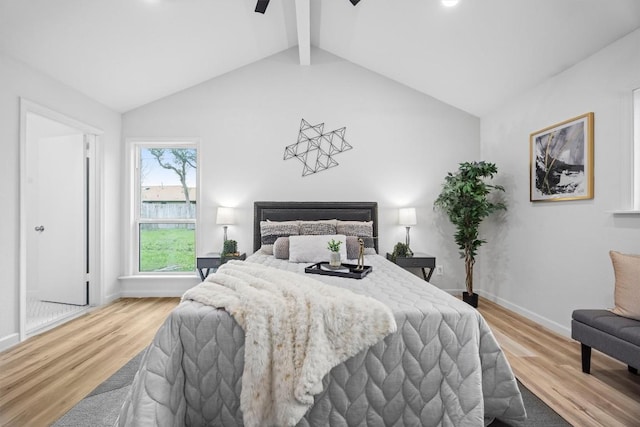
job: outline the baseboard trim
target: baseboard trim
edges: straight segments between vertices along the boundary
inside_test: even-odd
[[[570,328],[562,325],[545,317],[539,315],[531,311],[511,302],[484,291],[478,289],[477,293],[481,296],[525,317],[532,321],[537,323],[557,333],[566,337],[571,337],[571,332]]]
[[[119,278],[120,282],[120,297],[180,297],[189,289],[201,282],[198,276],[194,275],[185,276],[124,276]]]
[[[462,293],[465,290],[463,289],[442,289],[442,288],[440,289],[452,295],[457,297],[461,297]]]
[[[127,291],[123,291],[119,294],[121,298],[142,298],[165,297],[181,297],[187,291],[173,290],[129,290]]]
[[[121,292],[118,292],[118,293],[106,296],[105,299],[104,303],[101,306],[111,303],[122,297]]]
[[[18,333],[14,333],[1,338],[0,339],[0,352],[8,349],[16,345],[20,342],[20,337]]]

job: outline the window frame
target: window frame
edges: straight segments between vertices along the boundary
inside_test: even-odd
[[[633,161],[633,187],[632,209],[635,211],[640,211],[640,86],[632,91],[632,139],[633,153],[632,157]]]
[[[130,161],[128,162],[130,167],[129,180],[129,224],[128,228],[129,240],[127,261],[129,274],[136,276],[187,276],[198,275],[195,266],[198,249],[198,236],[201,198],[200,179],[200,140],[196,138],[132,138],[128,140]],[[140,162],[141,150],[145,148],[187,148],[196,150],[196,162],[195,183],[196,189],[195,218],[160,218],[156,219],[148,218],[141,218],[141,187]],[[154,224],[156,223],[169,224],[194,224],[194,271],[140,271],[140,224]]]

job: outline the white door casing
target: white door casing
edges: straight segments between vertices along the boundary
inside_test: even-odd
[[[58,122],[58,125],[74,128],[73,134],[84,134],[84,143],[79,144],[83,151],[81,164],[88,169],[87,179],[82,179],[83,186],[82,195],[84,218],[82,222],[84,233],[83,241],[88,234],[89,244],[75,244],[76,248],[83,248],[82,255],[75,254],[79,259],[74,263],[79,268],[74,272],[82,271],[83,297],[81,304],[87,304],[87,281],[90,281],[88,301],[91,306],[99,305],[103,302],[101,244],[102,238],[101,215],[101,178],[98,143],[101,130],[28,100],[20,98],[20,245],[19,332],[21,341],[28,337],[26,326],[26,305],[28,286],[42,279],[38,276],[49,277],[45,268],[39,269],[39,259],[45,255],[32,250],[34,242],[38,242],[40,237],[51,230],[34,220],[34,216],[39,219],[33,208],[35,202],[31,201],[28,190],[30,178],[28,165],[34,167],[33,147],[28,147],[27,116],[32,115]],[[37,265],[32,264],[27,253],[36,253],[34,261]],[[42,233],[35,232],[35,227],[42,225],[46,228]],[[61,253],[60,245],[54,245]]]

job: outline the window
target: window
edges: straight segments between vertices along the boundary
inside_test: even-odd
[[[135,264],[137,273],[175,273],[195,271],[197,211],[197,148],[195,143],[166,142],[160,143],[135,143],[135,187],[134,231]]]

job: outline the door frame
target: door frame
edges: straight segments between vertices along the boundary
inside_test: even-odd
[[[90,270],[88,277],[89,283],[89,306],[96,306],[101,304],[103,300],[101,243],[102,239],[101,212],[102,189],[99,135],[103,134],[102,130],[50,109],[27,99],[20,97],[20,216],[19,234],[20,238],[19,261],[19,321],[20,341],[27,339],[26,322],[27,278],[30,269],[27,263],[27,235],[29,228],[27,221],[27,114],[32,113],[61,123],[79,130],[85,135],[85,142],[89,138],[89,147],[87,151],[89,162],[89,184],[88,217],[89,221],[88,236],[89,241],[88,250],[88,259]]]

